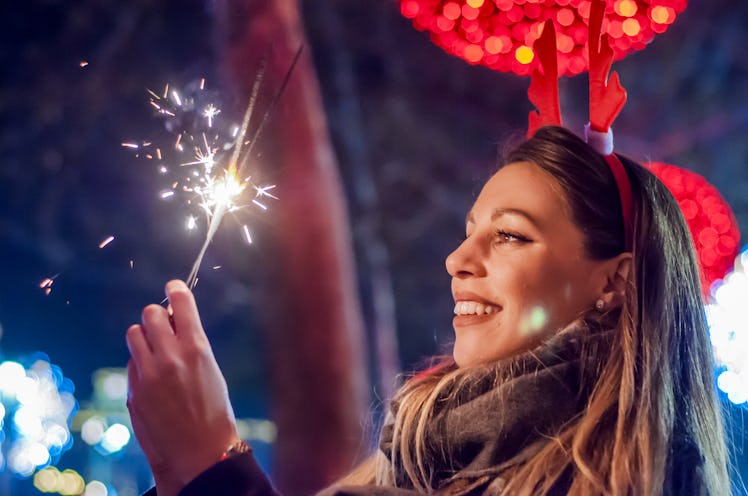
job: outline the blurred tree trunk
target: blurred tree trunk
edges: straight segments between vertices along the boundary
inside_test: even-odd
[[[338,159],[345,165],[342,169],[350,200],[350,208],[356,221],[353,233],[358,258],[363,311],[369,339],[370,356],[374,371],[372,382],[377,390],[377,397],[391,399],[395,390],[396,377],[400,370],[393,285],[390,270],[390,257],[382,236],[382,206],[377,190],[361,105],[362,99],[358,91],[361,84],[357,76],[353,51],[343,29],[359,6],[346,0],[306,0],[306,25],[316,27],[316,32],[308,29],[308,36],[316,41],[315,59],[320,67],[328,68],[327,86],[323,88],[323,96],[327,98],[326,107],[333,136],[337,139]],[[367,26],[367,37],[390,37],[389,24],[380,21]]]
[[[262,252],[267,289],[261,311],[265,324],[273,419],[278,428],[273,475],[277,487],[286,495],[307,495],[325,486],[349,470],[359,455],[368,401],[363,344],[364,336],[356,287],[348,219],[336,162],[328,135],[317,82],[307,46],[260,141],[263,176],[273,179],[279,199],[264,218],[269,224],[261,233],[268,236]],[[268,54],[268,64],[257,113],[263,114],[304,38],[296,0],[224,0],[217,3],[218,34],[225,40],[223,58],[237,92],[247,98],[262,58]]]

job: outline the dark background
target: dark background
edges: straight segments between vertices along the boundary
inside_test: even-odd
[[[161,301],[164,281],[187,274],[203,239],[184,230],[182,206],[157,197],[164,185],[152,162],[135,158],[120,142],[147,139],[164,130],[147,103],[145,88],[161,88],[167,82],[183,86],[204,77],[218,95],[225,86],[213,26],[211,2],[193,0],[3,2],[0,13],[4,23],[0,45],[0,350],[9,359],[42,349],[75,382],[79,401],[91,396],[91,373],[100,367],[124,366],[128,358],[123,336],[146,303]],[[425,357],[443,350],[451,338],[452,302],[443,260],[462,236],[464,216],[483,181],[492,173],[498,149],[509,138],[523,133],[530,105],[526,98],[527,79],[474,66],[445,54],[401,17],[396,1],[303,1],[304,21],[349,202],[353,240],[359,262],[360,290],[366,315],[369,311],[371,265],[366,262],[367,242],[377,240],[379,265],[388,271],[394,298],[400,365],[406,371]],[[733,207],[745,241],[748,230],[748,125],[748,4],[739,0],[693,1],[667,33],[616,65],[630,100],[615,125],[617,149],[639,160],[659,160],[686,167],[705,176]],[[206,327],[226,376],[239,417],[265,417],[267,398],[254,295],[274,289],[265,282],[261,286],[252,270],[273,254],[242,243],[238,231],[224,226],[209,249],[204,266],[221,265],[221,270],[204,270],[196,293]],[[586,76],[561,81],[562,112],[567,126],[578,130],[586,120]],[[273,229],[272,208],[253,225],[256,238]],[[47,297],[37,285],[43,278],[59,274]],[[101,251],[97,244],[112,233],[117,239]],[[742,410],[730,406],[736,426],[742,423]],[[272,163],[262,173],[272,183]],[[240,114],[241,104],[223,110]]]

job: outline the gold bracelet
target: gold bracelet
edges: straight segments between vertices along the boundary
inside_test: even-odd
[[[222,461],[226,459],[234,456],[252,451],[251,447],[246,441],[242,440],[238,440],[238,441],[231,443],[221,456],[220,460]]]

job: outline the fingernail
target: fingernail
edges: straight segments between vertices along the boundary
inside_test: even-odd
[[[183,290],[187,289],[186,285],[183,281],[179,280],[172,280],[167,283],[166,288],[166,293],[168,294],[175,291]]]

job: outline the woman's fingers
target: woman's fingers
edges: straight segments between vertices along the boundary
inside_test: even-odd
[[[141,325],[136,324],[129,327],[126,333],[126,343],[134,364],[135,372],[141,376],[152,368],[152,359],[153,351],[146,338],[143,329]]]
[[[148,459],[159,487],[159,493],[175,494],[180,487],[217,461],[230,442],[236,438],[236,422],[229,399],[225,380],[216,361],[202,327],[193,295],[182,281],[171,281],[166,287],[170,310],[151,304],[143,310],[141,325],[131,326],[127,333],[127,341],[132,357],[128,370],[130,385],[128,404],[135,432]]]
[[[206,338],[200,319],[196,303],[193,294],[185,283],[179,280],[171,280],[166,285],[166,295],[173,313],[172,317],[176,334],[178,339],[187,341],[198,342],[206,339]]]
[[[171,353],[171,350],[175,344],[175,338],[174,333],[167,310],[159,305],[152,304],[145,307],[141,316],[144,335],[155,355],[160,356]]]

